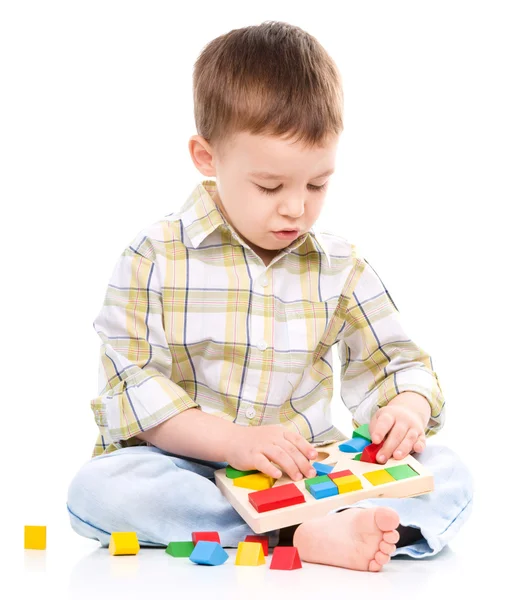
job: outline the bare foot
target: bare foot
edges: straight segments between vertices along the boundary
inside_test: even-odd
[[[396,511],[387,507],[362,508],[357,507],[328,515],[302,523],[294,533],[293,545],[298,548],[301,560],[363,571],[378,571],[389,561],[399,539],[399,534],[396,529],[399,525],[399,517]]]

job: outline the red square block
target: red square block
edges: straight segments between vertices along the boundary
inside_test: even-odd
[[[247,542],[257,542],[262,544],[264,556],[268,556],[269,541],[269,537],[267,536],[247,535],[244,541]]]
[[[291,546],[290,547],[284,546],[276,546],[273,551],[273,555],[270,569],[287,570],[302,568],[302,564],[300,558],[297,547]]]
[[[348,469],[346,469],[341,471],[329,473],[328,476],[332,481],[336,478],[338,478],[346,476],[353,475],[353,473]]]
[[[263,490],[259,490],[248,494],[249,501],[252,505],[259,513],[268,511],[305,502],[306,501],[303,494],[294,483],[291,483]]]
[[[199,541],[208,541],[221,543],[220,538],[218,532],[192,532],[192,541],[196,546]]]
[[[370,444],[363,449],[360,461],[365,462],[373,463],[377,463],[377,454],[379,450],[384,444],[385,440],[384,440],[378,444]]]

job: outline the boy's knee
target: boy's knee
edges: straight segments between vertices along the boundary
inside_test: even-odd
[[[81,509],[89,502],[97,502],[97,495],[101,493],[101,490],[107,486],[107,475],[105,478],[104,467],[105,465],[103,461],[92,459],[81,467],[70,482],[67,494],[67,505],[71,511],[80,516],[79,513],[84,511]]]
[[[448,446],[443,444],[434,444],[428,446],[424,451],[428,453],[424,462],[428,463],[429,468],[433,471],[437,477],[445,483],[452,481],[461,482],[461,487],[464,491],[465,495],[470,499],[473,494],[474,485],[472,473],[469,467],[457,452]],[[417,453],[414,458],[418,459]]]

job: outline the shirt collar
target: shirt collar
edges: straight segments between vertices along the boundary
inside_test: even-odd
[[[226,219],[219,207],[213,200],[212,195],[216,190],[216,182],[212,180],[202,180],[195,188],[181,208],[180,217],[186,232],[190,239],[194,248],[198,248],[203,241],[214,231],[220,227],[227,229],[236,240],[244,246],[248,247]],[[330,267],[331,265],[330,257],[316,228],[312,226],[309,231],[298,238],[282,252],[288,253],[304,243],[309,236],[320,252],[324,252]]]

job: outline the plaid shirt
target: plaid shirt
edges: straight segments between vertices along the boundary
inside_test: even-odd
[[[267,266],[237,234],[213,200],[215,180],[205,180],[198,184],[178,213],[171,214],[141,231],[122,253],[113,270],[102,307],[93,324],[102,341],[100,349],[99,395],[90,402],[100,432],[92,456],[147,442],[134,436],[193,406],[243,426],[281,424],[299,433],[315,446],[349,438],[332,424],[330,411],[333,389],[332,346],[336,344],[341,361],[341,398],[352,414],[354,427],[370,422],[373,413],[401,392],[411,390],[428,398],[432,414],[425,434],[430,437],[443,427],[445,401],[430,358],[404,331],[397,308],[375,271],[351,243],[339,236],[311,229],[285,248]]]

